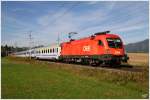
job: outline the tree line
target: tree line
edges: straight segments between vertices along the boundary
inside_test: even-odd
[[[24,51],[29,49],[29,47],[17,47],[5,45],[1,45],[1,57],[4,57],[9,55],[10,54],[17,52]],[[44,47],[44,45],[41,45],[33,47],[34,48]]]
[[[7,56],[12,53],[23,51],[28,49],[28,47],[17,47],[5,45],[2,45],[1,48],[1,57],[3,57]]]

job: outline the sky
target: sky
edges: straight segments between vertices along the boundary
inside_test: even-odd
[[[75,39],[84,38],[82,37],[87,37],[97,32],[107,31],[108,29],[111,33],[119,35],[122,39],[125,44],[137,42],[149,38],[149,12],[148,1],[81,1],[26,1],[3,1],[1,4],[1,45],[6,45],[4,44],[15,46],[27,46],[31,45],[34,46],[43,45],[47,45],[57,43],[59,35],[60,42],[68,41],[68,32],[78,32],[72,37]],[[30,42],[29,35],[31,32],[31,40]]]

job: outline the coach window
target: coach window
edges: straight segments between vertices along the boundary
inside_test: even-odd
[[[50,50],[50,54],[52,52],[51,48]]]
[[[103,46],[103,42],[100,40],[98,40],[98,45]]]
[[[54,52],[54,47],[53,49],[53,54]]]
[[[58,49],[57,47],[57,51],[58,53]]]

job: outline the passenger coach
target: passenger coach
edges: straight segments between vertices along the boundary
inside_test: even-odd
[[[57,44],[53,45],[52,45],[45,47],[43,47],[35,49],[36,53],[35,58],[38,59],[47,59],[58,60],[58,59],[60,55],[60,51],[61,49],[59,45]]]
[[[36,48],[29,50],[15,53],[14,55],[18,57],[29,57],[37,59],[45,59],[54,60],[58,60],[58,59],[60,55],[60,51],[61,49],[59,45],[57,44],[53,44],[55,45],[52,45],[45,47]]]

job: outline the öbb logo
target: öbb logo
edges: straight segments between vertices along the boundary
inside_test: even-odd
[[[90,51],[90,46],[88,44],[87,46],[83,46],[83,51]]]

